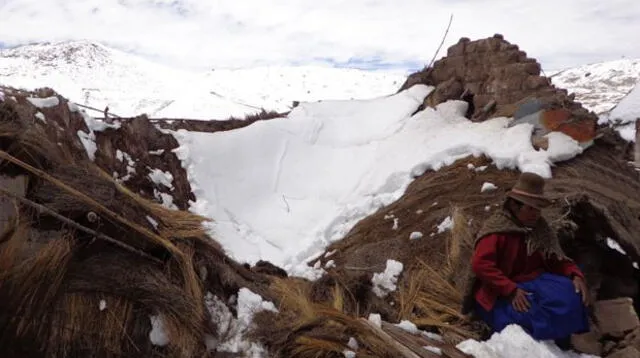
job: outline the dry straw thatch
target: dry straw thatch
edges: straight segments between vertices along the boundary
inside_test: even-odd
[[[260,280],[244,267],[227,258],[217,244],[207,235],[202,226],[205,218],[183,211],[170,210],[133,193],[88,160],[79,160],[73,143],[63,142],[58,146],[50,140],[44,127],[20,113],[24,108],[0,101],[0,173],[6,176],[25,176],[28,183],[26,196],[13,201],[17,211],[0,238],[0,343],[3,357],[191,357],[206,356],[205,335],[217,336],[217,327],[210,320],[204,304],[205,291],[209,291],[224,298],[236,292],[239,286],[254,287]],[[170,342],[165,346],[155,346],[150,341],[150,316],[160,316]],[[157,223],[156,228],[148,221],[147,216]]]

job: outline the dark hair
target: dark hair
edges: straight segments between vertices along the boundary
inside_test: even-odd
[[[509,210],[513,209],[514,207],[517,211],[518,210],[524,206],[524,203],[510,197],[507,197],[503,205],[503,208]]]

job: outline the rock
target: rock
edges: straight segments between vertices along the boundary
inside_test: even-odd
[[[288,277],[287,272],[283,269],[267,261],[259,260],[251,269],[253,272],[265,274],[273,276],[285,278]]]
[[[463,56],[465,52],[466,42],[458,42],[458,43],[448,48],[447,52],[447,56],[451,57],[452,56]]]
[[[456,78],[452,78],[439,84],[429,96],[426,100],[429,106],[434,106],[445,101],[453,99],[459,99],[462,94],[464,90],[461,82]]]
[[[602,334],[608,334],[613,335],[622,332],[632,330],[640,326],[640,322],[633,306],[633,300],[625,297],[609,300],[597,301],[594,305],[594,312],[598,328]]]
[[[609,358],[639,358],[640,356],[640,351],[639,351],[634,347],[626,347],[626,348],[619,350],[618,350],[607,356]]]
[[[572,335],[571,340],[572,345],[577,352],[599,356],[602,355],[603,347],[602,343],[599,341],[600,335],[596,332],[590,332],[582,334],[576,335]]]
[[[522,89],[527,90],[534,90],[550,85],[549,81],[546,77],[538,76],[529,76],[523,81],[522,85]]]

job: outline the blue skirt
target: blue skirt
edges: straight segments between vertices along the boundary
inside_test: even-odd
[[[514,309],[510,300],[502,298],[497,300],[492,310],[488,312],[477,304],[477,311],[481,318],[491,327],[494,332],[499,332],[512,323],[519,325],[535,339],[540,340],[553,340],[567,338],[572,334],[589,332],[588,312],[582,301],[582,296],[576,292],[572,281],[566,277],[547,273],[543,273],[534,280],[518,284],[518,287],[530,293],[527,297],[531,306],[527,312],[519,312]]]

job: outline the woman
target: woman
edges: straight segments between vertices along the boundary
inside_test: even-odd
[[[544,196],[544,178],[532,173],[523,173],[514,187],[508,193],[503,208],[487,220],[478,235],[472,260],[472,268],[476,278],[474,293],[477,314],[497,333],[510,324],[518,324],[534,338],[540,340],[555,340],[565,343],[572,334],[587,332],[589,328],[586,307],[588,293],[583,274],[573,261],[565,256],[555,235],[541,215],[541,209],[550,205],[551,201]]]

